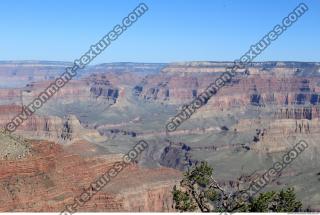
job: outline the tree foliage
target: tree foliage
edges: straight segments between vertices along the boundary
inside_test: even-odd
[[[193,168],[193,169],[186,172],[179,186],[174,186],[172,193],[173,193],[174,208],[182,212],[198,211],[207,212],[296,212],[301,210],[302,206],[301,202],[296,200],[294,189],[290,188],[283,190],[277,192],[273,191],[261,193],[256,197],[244,198],[243,195],[246,191],[240,178],[233,186],[221,186],[212,178],[213,168],[209,166],[206,162],[202,162]]]
[[[286,190],[282,190],[279,192],[272,191],[270,192],[262,193],[256,198],[252,201],[250,209],[251,212],[270,212],[268,211],[275,212],[296,212],[302,209],[302,202],[296,200],[296,197],[293,188],[289,188]]]

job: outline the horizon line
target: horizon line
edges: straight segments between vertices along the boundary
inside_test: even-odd
[[[87,66],[94,66],[106,64],[176,64],[197,63],[232,63],[235,61],[233,60],[220,60],[222,61],[216,60],[191,60],[189,61],[180,61],[160,62],[151,62],[131,61],[121,61],[107,62],[103,62],[94,64],[90,64]],[[73,61],[53,60],[0,60],[0,64],[11,63],[18,63],[16,64],[23,63],[27,64],[36,63],[56,63],[69,64],[73,64]],[[254,61],[249,63],[249,64],[260,63],[273,63],[277,62],[288,63],[320,63],[320,59],[319,61],[310,61],[290,60],[266,60],[264,61]]]

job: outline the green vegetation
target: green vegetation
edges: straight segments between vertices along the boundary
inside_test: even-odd
[[[184,177],[180,183],[180,187],[174,186],[172,193],[173,193],[174,207],[181,212],[201,211],[202,212],[296,212],[301,211],[302,205],[300,201],[296,200],[296,196],[293,188],[289,188],[285,190],[261,193],[256,197],[244,198],[244,193],[246,193],[246,189],[241,188],[242,184],[241,178],[232,186],[221,186],[212,178],[213,168],[209,166],[206,162],[202,162],[198,165],[196,165],[193,169],[186,172]]]

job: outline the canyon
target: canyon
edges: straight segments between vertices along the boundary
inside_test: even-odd
[[[77,196],[92,182],[117,162],[142,138],[148,143],[148,147],[136,161],[122,172],[80,209],[80,211],[112,212],[168,212],[173,211],[171,189],[181,178],[184,171],[200,161],[205,160],[214,167],[214,174],[221,183],[227,183],[239,177],[255,172],[262,173],[269,168],[300,140],[306,141],[309,146],[292,164],[284,170],[281,177],[267,186],[265,190],[280,189],[286,186],[294,186],[299,199],[313,210],[320,210],[320,197],[318,191],[320,187],[320,146],[318,142],[320,135],[320,62],[281,62],[253,62],[245,68],[236,72],[236,76],[174,132],[166,133],[166,125],[183,107],[194,99],[219,77],[232,62],[183,62],[166,64],[134,63],[114,63],[89,66],[77,77],[66,85],[39,110],[30,117],[12,134],[0,134],[0,211],[31,212],[59,212]],[[59,75],[70,63],[64,62],[23,61],[19,62],[0,62],[0,124],[2,128],[13,118]]]

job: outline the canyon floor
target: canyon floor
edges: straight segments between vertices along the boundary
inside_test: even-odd
[[[81,207],[79,211],[127,211],[173,212],[171,191],[173,186],[182,178],[183,172],[198,162],[205,160],[214,168],[214,175],[221,184],[232,184],[239,176],[261,175],[301,140],[307,141],[309,147],[281,172],[280,177],[268,184],[262,191],[282,189],[288,187],[294,187],[304,206],[320,212],[320,78],[320,63],[294,62],[268,62],[254,63],[242,70],[201,108],[173,132],[166,132],[166,125],[183,107],[194,99],[222,74],[232,62],[183,62],[168,64],[133,63],[117,63],[89,66],[61,89],[40,109],[30,117],[11,135],[0,134],[0,211],[39,212],[59,212],[94,181],[116,163],[141,140],[148,142],[148,148],[141,154],[136,162],[125,169],[91,200]],[[70,63],[66,62],[23,62],[2,61],[0,65],[0,123],[2,128],[59,76]]]

